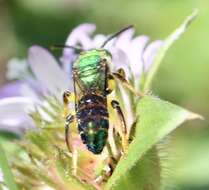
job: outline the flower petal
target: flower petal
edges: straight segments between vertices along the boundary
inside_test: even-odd
[[[144,35],[134,38],[131,42],[130,47],[127,51],[128,56],[129,55],[131,71],[132,71],[136,79],[139,78],[143,69],[143,52],[146,45],[149,40],[150,39],[146,36]]]
[[[77,45],[79,42],[83,48],[86,49],[91,48],[92,46],[92,41],[90,37],[91,34],[95,31],[96,27],[94,24],[90,24],[86,23],[88,24],[82,24],[77,27],[71,32],[66,41],[66,45]]]
[[[101,34],[98,34],[94,36],[93,41],[93,47],[95,48],[99,48],[104,42],[107,38],[106,36]]]
[[[123,50],[116,48],[111,48],[108,50],[112,55],[112,64],[110,66],[111,71],[116,71],[121,68],[123,68],[128,78],[129,76],[130,78],[130,75],[129,60],[127,55]]]
[[[61,100],[62,94],[66,89],[72,90],[72,83],[66,73],[64,73],[53,56],[49,53],[49,51],[39,46],[32,46],[29,50],[28,60],[33,72],[38,80],[49,90],[49,93],[55,96],[60,100]]]
[[[163,41],[159,40],[158,40],[156,41],[155,41],[148,45],[148,46],[145,50],[143,55],[144,65],[144,71],[147,72],[153,62],[155,56],[159,48],[163,45]]]
[[[129,48],[131,46],[129,46],[134,33],[134,29],[132,28],[128,29],[130,30],[125,31],[116,38],[115,47],[119,48],[126,52]]]
[[[124,69],[127,76],[128,77],[132,76],[131,75],[130,70],[130,56],[128,54],[132,37],[134,33],[134,29],[132,28],[126,31],[125,31],[121,34],[115,39],[113,47],[116,49],[111,50],[113,55],[113,61],[116,68],[122,68]]]
[[[12,82],[7,84],[0,88],[0,99],[7,97],[19,96],[23,96],[22,95],[20,91],[21,86],[23,85],[22,82],[18,81],[14,81],[16,82]]]
[[[1,88],[0,89],[0,99],[10,97],[16,97],[14,96],[26,97],[33,98],[31,99],[37,100],[39,99],[40,91],[41,89],[36,86],[34,85],[36,84],[30,85],[35,82],[34,81],[30,81],[31,84],[27,84],[30,82],[22,81],[16,81],[9,83],[5,85]]]
[[[4,130],[20,133],[29,128],[34,127],[34,124],[31,117],[28,114],[28,112],[33,110],[34,108],[34,103],[30,98],[20,97],[13,97],[11,98],[5,98],[0,100],[0,130]]]

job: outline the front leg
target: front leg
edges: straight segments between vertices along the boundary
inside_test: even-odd
[[[140,92],[135,90],[133,86],[127,81],[125,77],[125,73],[123,69],[120,69],[116,72],[114,72],[111,74],[113,78],[120,81],[123,86],[129,90],[135,95],[139,97],[141,97],[144,95]]]
[[[66,90],[63,94],[63,105],[64,103],[63,117],[66,118],[68,116],[69,112],[69,111],[68,107],[69,103],[74,101],[74,93],[71,92],[67,90],[67,92]]]

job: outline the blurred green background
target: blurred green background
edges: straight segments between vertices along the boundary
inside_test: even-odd
[[[169,190],[209,190],[209,125],[208,121],[209,115],[209,16],[209,0],[174,0],[170,1],[166,0],[109,0],[103,1],[89,0],[0,0],[0,85],[6,84],[5,74],[7,61],[12,57],[25,57],[27,53],[27,48],[33,44],[39,44],[47,47],[52,44],[63,44],[69,32],[78,24],[88,22],[97,24],[97,33],[111,33],[129,24],[134,24],[136,28],[136,35],[145,34],[150,36],[152,40],[159,39],[163,39],[175,29],[194,8],[199,8],[199,16],[180,40],[178,40],[168,52],[154,82],[154,94],[158,95],[162,98],[187,108],[201,114],[205,117],[205,121],[199,121],[189,122],[174,132],[170,141],[170,162],[171,166],[169,170],[170,175],[169,180]]]

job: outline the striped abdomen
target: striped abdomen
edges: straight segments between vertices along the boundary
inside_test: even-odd
[[[76,112],[78,123],[78,129],[82,140],[89,150],[95,154],[97,154],[101,153],[106,143],[107,138],[108,134],[108,128],[109,124],[108,119],[107,102],[106,97],[99,96],[94,94],[88,94],[84,96],[83,96],[78,103],[77,108],[77,114]]]

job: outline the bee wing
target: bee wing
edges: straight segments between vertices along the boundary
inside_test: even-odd
[[[76,71],[74,69],[73,72],[73,76],[74,90],[76,101],[77,104],[80,99],[85,93],[85,89],[83,87],[83,85],[82,85],[80,80],[78,76],[77,75]]]

